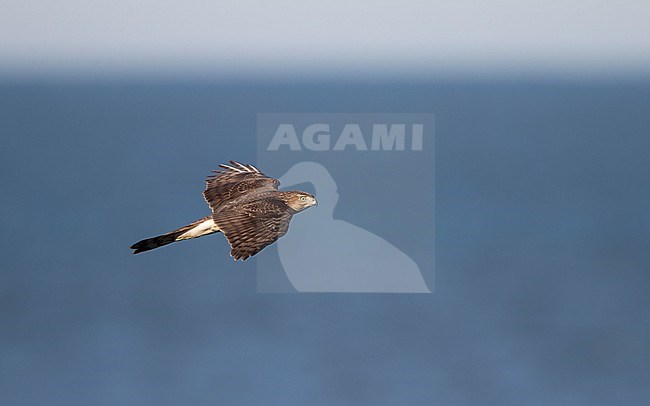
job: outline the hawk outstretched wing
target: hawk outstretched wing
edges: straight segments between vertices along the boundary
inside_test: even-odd
[[[251,192],[277,191],[280,184],[278,180],[265,175],[252,165],[245,165],[234,161],[230,161],[231,165],[220,164],[219,166],[225,170],[218,170],[212,171],[217,175],[212,175],[206,179],[206,189],[202,194],[213,212],[216,212],[223,203],[242,196]]]
[[[294,213],[281,199],[269,198],[238,205],[228,207],[213,214],[214,220],[227,239],[231,247],[230,255],[236,260],[240,259],[244,260],[254,255],[284,235],[288,230],[290,221]]]

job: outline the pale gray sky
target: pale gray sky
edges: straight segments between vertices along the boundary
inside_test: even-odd
[[[248,72],[256,74],[286,74],[312,72],[375,73],[402,71],[425,72],[463,71],[642,72],[650,72],[650,1],[599,1],[517,0],[487,1],[474,0],[434,1],[287,1],[71,0],[48,1],[22,0],[0,0],[0,72],[90,71],[95,72]]]

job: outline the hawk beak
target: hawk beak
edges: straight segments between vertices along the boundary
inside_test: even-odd
[[[314,205],[317,206],[318,206],[318,202],[316,198],[314,198]]]

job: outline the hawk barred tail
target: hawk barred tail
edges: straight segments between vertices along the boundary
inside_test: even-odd
[[[142,240],[132,245],[130,248],[134,250],[133,254],[144,252],[179,241],[187,239],[196,238],[220,231],[214,222],[211,216],[207,216],[190,224],[162,235]]]
[[[292,216],[312,206],[318,205],[315,197],[307,193],[299,191],[278,191],[279,181],[264,174],[251,164],[245,165],[235,161],[230,161],[230,165],[226,164],[219,165],[220,169],[206,179],[206,188],[202,195],[211,210],[212,214],[186,226],[160,236],[143,240],[131,246],[135,254],[154,249],[181,240],[195,238],[222,231],[231,248],[230,256],[237,260],[246,260],[277,240],[287,233]]]

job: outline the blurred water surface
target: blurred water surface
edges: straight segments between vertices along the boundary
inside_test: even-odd
[[[648,400],[650,272],[650,177],[647,170],[650,153],[650,84],[640,83],[458,81],[403,84],[283,84],[113,81],[104,83],[0,84],[0,245],[0,403],[7,405],[36,404],[324,404],[553,405],[642,404]],[[331,294],[257,295],[254,263],[234,264],[222,235],[208,237],[134,257],[127,248],[132,242],[204,216],[207,209],[201,196],[204,176],[220,162],[230,159],[254,162],[257,112],[434,112],[436,116],[436,289],[432,295]],[[426,187],[428,180],[414,175],[412,187]]]

